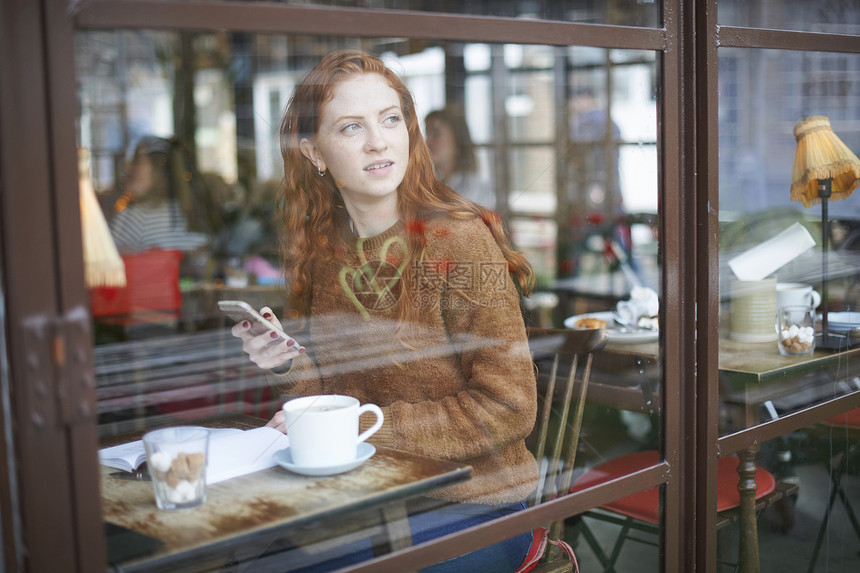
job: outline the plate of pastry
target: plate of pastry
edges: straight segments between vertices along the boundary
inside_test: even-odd
[[[582,314],[569,317],[563,322],[565,327],[571,329],[605,329],[610,341],[622,343],[640,343],[656,341],[659,336],[657,318],[641,317],[636,325],[624,325],[618,322],[613,311],[604,311]]]

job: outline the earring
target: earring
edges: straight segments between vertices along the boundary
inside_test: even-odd
[[[320,177],[324,176],[325,174],[325,170],[323,170],[318,167],[318,173]]]

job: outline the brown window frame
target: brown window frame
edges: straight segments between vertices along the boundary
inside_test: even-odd
[[[661,27],[644,28],[424,13],[235,2],[12,0],[0,6],[0,85],[5,86],[0,97],[0,230],[4,312],[0,317],[9,364],[0,363],[6,405],[0,412],[4,433],[0,498],[5,564],[11,570],[50,571],[59,561],[78,571],[104,571],[104,550],[97,474],[92,362],[81,253],[74,124],[77,110],[73,55],[74,30],[104,28],[146,28],[346,35],[389,36],[394,29],[399,36],[464,41],[573,45],[658,51],[660,61],[658,146],[663,306],[666,310],[661,333],[663,444],[665,460],[641,472],[481,527],[450,540],[439,540],[387,556],[356,571],[397,571],[426,564],[656,485],[664,486],[661,570],[715,570],[716,457],[859,405],[860,393],[850,394],[778,421],[719,438],[717,429],[718,293],[717,52],[720,46],[860,52],[860,37],[717,26],[717,0],[663,0]],[[46,221],[34,231],[31,220]]]

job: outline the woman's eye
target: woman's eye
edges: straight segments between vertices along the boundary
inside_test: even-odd
[[[358,131],[360,127],[359,124],[355,123],[351,123],[342,127],[340,131],[344,133],[352,133]]]
[[[401,116],[397,114],[393,114],[395,115],[388,116],[385,118],[384,123],[388,125],[393,126],[399,124],[402,120],[402,116]]]

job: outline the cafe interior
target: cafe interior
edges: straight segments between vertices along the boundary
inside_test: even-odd
[[[455,558],[526,535],[529,549],[500,571],[810,571],[860,571],[860,371],[860,229],[860,3],[825,0],[369,0],[243,1],[233,0],[14,0],[0,5],[0,336],[3,571],[419,571],[458,571]],[[215,480],[210,473],[229,429],[248,437],[280,412],[286,398],[269,370],[253,363],[233,328],[247,319],[218,308],[225,299],[272,310],[292,335],[291,279],[285,269],[283,117],[295,89],[325,55],[347,48],[377,55],[408,87],[437,178],[499,218],[506,234],[534,271],[534,289],[518,296],[534,379],[506,381],[531,385],[536,398],[534,427],[524,440],[539,469],[521,510],[428,537],[413,518],[440,510],[438,492],[469,486],[476,469],[463,456],[369,438],[347,464],[300,466],[296,444],[232,463],[232,477]],[[143,435],[174,426],[209,427],[205,501],[186,509],[162,510],[154,461],[145,472],[108,465],[107,447],[144,444]],[[364,314],[352,313],[331,350],[332,377],[361,375],[367,340],[353,341]],[[390,349],[404,374],[415,357],[402,345]],[[367,549],[359,559],[336,559],[358,544]],[[352,301],[360,307],[359,272],[354,273]],[[430,433],[457,433],[439,423]]]

